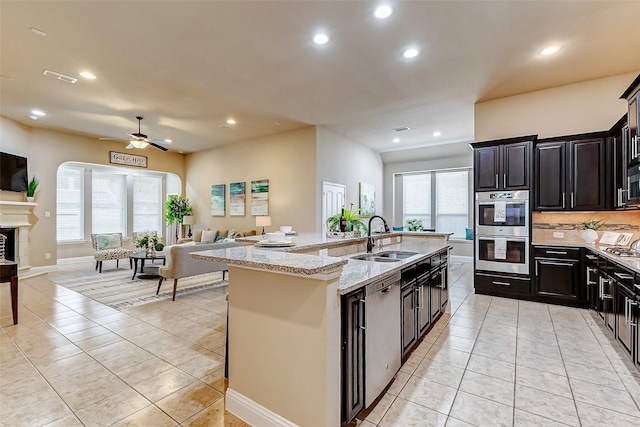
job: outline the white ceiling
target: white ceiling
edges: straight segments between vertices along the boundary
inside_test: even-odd
[[[640,70],[640,1],[424,1],[394,1],[394,14],[382,22],[371,15],[378,2],[346,1],[0,1],[0,114],[30,126],[65,131],[96,137],[123,137],[137,130],[136,115],[144,116],[141,132],[158,139],[172,138],[172,150],[190,152],[318,124],[380,152],[473,140],[473,106],[476,102]],[[325,46],[315,46],[310,40],[318,28],[325,28],[332,40]],[[41,74],[46,68],[80,79],[72,85]],[[563,50],[551,57],[538,56],[539,49],[551,43],[560,43]],[[422,54],[411,61],[401,57],[404,47],[416,45]],[[34,107],[48,113],[35,122],[28,117]],[[78,76],[85,69],[98,75],[92,82]],[[232,116],[237,122],[233,129],[221,127]],[[29,30],[34,27],[47,33],[45,38]],[[392,129],[405,126],[412,130],[399,133]]]

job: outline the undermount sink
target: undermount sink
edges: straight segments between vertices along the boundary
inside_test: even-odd
[[[405,259],[418,254],[417,252],[405,251],[386,251],[384,252],[376,253],[375,256],[380,257],[384,257],[390,259],[396,259],[398,260]]]
[[[398,262],[402,259],[396,258],[384,257],[378,256],[378,254],[372,255],[374,254],[366,254],[362,255],[359,255],[351,257],[352,259],[359,260],[377,262]]]

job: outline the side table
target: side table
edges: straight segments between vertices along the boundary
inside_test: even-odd
[[[13,323],[15,326],[18,322],[18,280],[17,263],[9,261],[5,261],[0,264],[0,283],[10,282],[10,291],[11,303],[13,318]]]

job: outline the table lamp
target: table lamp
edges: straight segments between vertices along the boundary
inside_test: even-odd
[[[191,224],[194,224],[194,216],[188,215],[187,215],[183,217],[182,222],[184,225],[188,225],[189,226],[188,231],[188,235],[187,233],[188,238],[192,238]]]
[[[267,226],[271,226],[271,220],[270,216],[257,216],[256,219],[256,227],[262,227],[262,235],[266,234],[265,233],[264,227]]]

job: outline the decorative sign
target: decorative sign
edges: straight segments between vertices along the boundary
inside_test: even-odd
[[[148,159],[146,156],[142,156],[125,153],[110,151],[110,163],[116,164],[146,168],[148,167]]]

